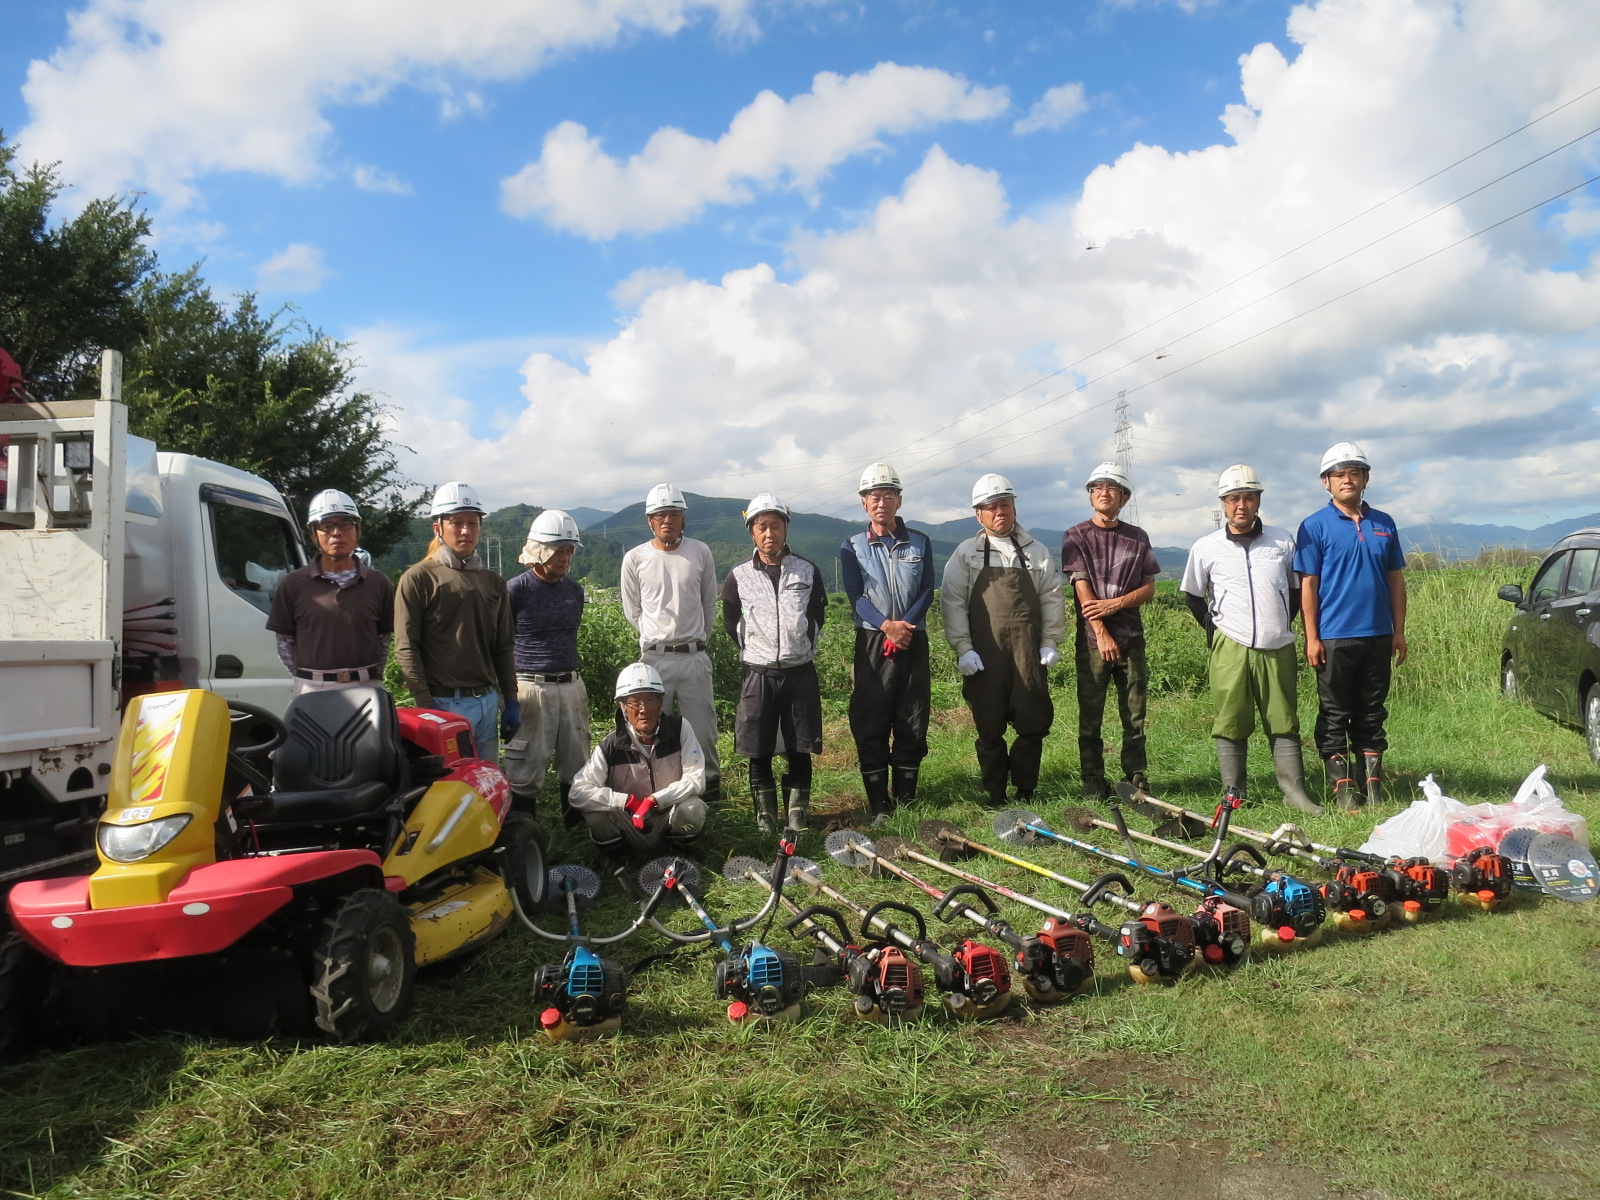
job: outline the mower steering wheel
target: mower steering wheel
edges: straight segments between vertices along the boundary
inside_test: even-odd
[[[228,699],[227,703],[230,713],[230,741],[229,752],[247,758],[262,756],[271,752],[283,745],[287,737],[286,728],[281,718],[270,710],[243,701]],[[244,729],[255,731],[262,725],[266,726],[266,736],[261,740],[243,745],[233,745],[233,735]]]

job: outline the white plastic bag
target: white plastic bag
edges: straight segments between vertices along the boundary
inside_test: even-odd
[[[1444,861],[1448,826],[1469,814],[1469,807],[1444,794],[1430,773],[1418,784],[1425,795],[1399,814],[1376,826],[1368,840],[1359,849],[1364,852],[1387,857],[1425,857],[1437,863]]]

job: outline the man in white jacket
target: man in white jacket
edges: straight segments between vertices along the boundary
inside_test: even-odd
[[[619,672],[615,693],[618,711],[615,729],[602,740],[572,782],[570,798],[598,848],[613,854],[654,852],[666,840],[680,844],[695,840],[705,828],[706,808],[701,796],[705,783],[704,758],[691,725],[683,717],[663,713],[664,686],[657,672],[645,663],[634,663]]]
[[[986,473],[973,486],[972,503],[982,531],[959,545],[945,566],[940,601],[946,637],[958,657],[964,691],[977,731],[975,746],[983,791],[991,807],[1005,806],[1008,778],[1020,802],[1030,801],[1038,785],[1043,739],[1051,728],[1054,713],[1046,671],[1057,662],[1065,625],[1064,588],[1051,551],[1017,525],[1014,488],[1004,476]],[[1005,736],[1008,723],[1016,736],[1008,752]]]
[[[1313,815],[1324,811],[1305,791],[1297,703],[1297,659],[1292,621],[1299,607],[1299,581],[1293,566],[1296,539],[1286,529],[1264,525],[1259,516],[1263,484],[1252,467],[1239,463],[1223,471],[1217,488],[1226,524],[1193,544],[1180,587],[1190,609],[1205,630],[1210,648],[1209,673],[1216,714],[1213,727],[1222,786],[1245,797],[1247,748],[1258,711],[1271,746],[1279,786],[1286,804]]]

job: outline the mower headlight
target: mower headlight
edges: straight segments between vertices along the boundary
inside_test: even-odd
[[[97,831],[97,843],[103,856],[118,863],[132,863],[140,861],[158,852],[175,838],[190,822],[193,814],[184,813],[131,825],[99,824]]]

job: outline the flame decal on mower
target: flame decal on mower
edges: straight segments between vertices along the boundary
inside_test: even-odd
[[[182,727],[181,719],[186,698],[182,693],[161,696],[148,696],[143,699],[134,732],[134,742],[131,761],[131,801],[134,806],[153,804],[162,798],[172,762],[172,751]]]

